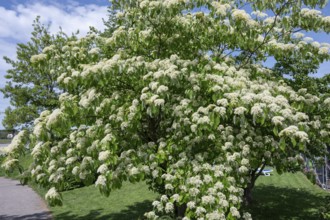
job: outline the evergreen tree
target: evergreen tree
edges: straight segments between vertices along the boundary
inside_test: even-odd
[[[5,111],[5,116],[3,122],[5,128],[10,129],[23,126],[24,127],[29,127],[33,121],[42,111],[47,109],[50,110],[55,108],[59,105],[58,98],[60,90],[56,81],[59,73],[58,69],[54,68],[54,64],[49,63],[49,65],[33,65],[33,61],[31,58],[35,55],[39,54],[44,50],[48,50],[50,45],[55,45],[51,47],[61,48],[67,41],[75,39],[77,38],[74,36],[69,37],[61,31],[57,35],[52,35],[49,31],[49,27],[45,25],[41,24],[39,16],[33,21],[33,30],[31,38],[28,43],[21,43],[17,44],[16,59],[11,59],[5,56],[4,59],[11,67],[5,76],[7,80],[5,87],[0,89],[5,98],[9,98],[12,107],[8,107]],[[42,59],[41,55],[39,58]]]

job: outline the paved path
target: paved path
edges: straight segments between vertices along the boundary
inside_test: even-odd
[[[29,187],[20,185],[19,181],[7,179],[0,176],[0,220],[50,220],[52,219],[49,211],[44,201],[40,198],[38,194]]]

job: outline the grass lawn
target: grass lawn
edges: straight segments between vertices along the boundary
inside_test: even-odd
[[[290,173],[279,175],[273,171],[273,175],[269,177],[262,176],[258,179],[256,187],[253,194],[256,201],[252,206],[247,209],[256,220],[292,220],[314,220],[320,220],[318,210],[320,205],[324,205],[324,197],[330,194],[309,182],[307,178],[301,173],[292,174]],[[99,194],[98,190],[93,186],[77,189],[63,193],[64,203],[63,207],[59,207],[51,208],[54,214],[55,219],[99,219],[97,220],[106,219],[112,220],[119,219],[123,220],[139,219],[145,212],[151,208],[151,201],[158,196],[149,191],[144,183],[132,184],[126,183],[123,188],[112,193],[109,198],[105,198]]]
[[[127,183],[119,190],[113,191],[108,198],[101,195],[95,186],[91,186],[64,192],[63,195],[64,203],[62,207],[53,207],[51,208],[54,218],[60,220],[88,220],[92,219],[103,220],[125,220],[142,219],[144,213],[152,209],[151,203],[158,195],[148,190],[148,188],[145,183],[137,183],[135,184]]]
[[[255,201],[248,210],[252,215],[254,220],[266,220],[270,219],[279,220],[319,220],[320,218],[318,208],[323,205],[325,205],[325,196],[330,195],[330,193],[323,190],[317,186],[312,184],[302,173],[298,173],[294,174],[290,173],[286,173],[279,175],[274,171],[271,176],[260,176],[254,189],[253,194]]]
[[[258,180],[253,195],[255,202],[245,210],[250,212],[255,220],[320,220],[318,208],[322,205],[325,205],[324,199],[329,193],[312,184],[302,173],[291,174],[287,173],[279,175],[274,171],[271,176],[261,176]],[[158,195],[148,190],[146,183],[139,183],[133,184],[129,183],[125,183],[121,189],[113,191],[108,198],[101,195],[96,187],[93,186],[85,187],[63,192],[63,197],[64,203],[62,207],[50,207],[55,220],[88,220],[92,219],[101,220],[127,220],[142,219],[143,215],[146,211],[151,210],[151,203]],[[39,187],[33,183],[30,183],[31,187],[39,193],[43,197],[47,191]],[[31,155],[21,158],[22,166],[27,167],[31,162]],[[13,173],[9,176],[16,179],[18,173]],[[0,176],[4,175],[0,167]]]
[[[11,143],[11,139],[0,139],[0,144],[10,144]]]

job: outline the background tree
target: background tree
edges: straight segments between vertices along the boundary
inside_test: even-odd
[[[310,59],[310,53],[314,54],[311,62],[318,65],[329,58],[329,48],[294,35],[298,30],[326,32],[330,31],[330,17],[324,17],[313,8],[325,6],[321,1],[228,1],[190,0],[128,1],[112,1],[118,26],[111,36],[92,34],[68,44],[58,51],[63,59],[56,64],[63,72],[56,80],[66,92],[59,96],[60,107],[52,111],[43,111],[35,122],[33,134],[30,139],[34,163],[25,175],[50,188],[46,196],[51,205],[61,204],[61,193],[67,178],[75,177],[87,185],[95,183],[101,193],[108,196],[113,189],[120,188],[124,181],[146,181],[151,189],[161,193],[160,199],[153,202],[154,211],[145,214],[150,220],[162,215],[191,219],[237,219],[241,217],[240,209],[243,199],[250,200],[251,190],[262,169],[268,165],[274,166],[280,172],[302,170],[304,162],[301,154],[310,157],[324,155],[325,151],[324,143],[329,143],[329,122],[330,98],[325,94],[318,93],[312,94],[303,88],[296,90],[289,86],[278,72],[263,66],[263,60],[274,56],[277,63],[284,59]],[[18,162],[17,158],[25,143],[26,134],[22,131],[10,146],[11,150],[3,165],[8,170],[13,169]],[[250,3],[254,11],[250,15],[241,8]],[[49,50],[36,56],[47,57],[47,62],[53,62],[53,56],[48,56]],[[44,65],[43,60],[36,60],[35,65]],[[244,213],[244,219],[250,219],[250,214]],[[207,11],[196,12],[196,7]]]
[[[101,33],[101,35],[106,37],[110,37],[114,31],[118,28],[118,22],[116,20],[116,11],[114,10],[109,6],[107,10],[107,14],[108,18],[106,19],[102,19],[105,26],[105,30]]]
[[[75,39],[75,36],[69,37],[61,31],[55,35],[50,34],[48,27],[40,23],[39,16],[33,23],[33,29],[31,40],[27,44],[21,43],[17,44],[16,60],[14,60],[4,56],[5,62],[11,65],[11,69],[8,70],[5,76],[7,80],[5,87],[0,89],[5,98],[9,98],[11,106],[5,110],[5,116],[3,122],[5,128],[10,129],[20,127],[29,127],[37,116],[44,110],[49,109],[49,110],[54,109],[59,106],[58,97],[61,90],[58,87],[56,80],[59,74],[59,70],[55,68],[54,64],[48,63],[48,65],[33,65],[32,57],[39,54],[51,45],[54,47],[61,48],[65,42]],[[40,56],[34,58],[43,60],[45,57]]]

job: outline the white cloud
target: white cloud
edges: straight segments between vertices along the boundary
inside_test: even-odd
[[[51,24],[50,29],[51,32],[56,33],[61,26],[65,33],[72,33],[79,29],[83,35],[89,30],[89,26],[93,26],[99,29],[103,29],[103,25],[102,18],[106,18],[107,6],[100,6],[93,4],[86,5],[64,4],[56,4],[48,5],[36,2],[31,4],[21,4],[17,5],[12,9],[7,9],[3,7],[0,7],[0,38],[11,38],[20,41],[26,41],[30,38],[30,34],[32,30],[32,22],[37,16],[41,16],[42,23]]]
[[[89,26],[93,26],[101,31],[104,27],[102,19],[107,17],[107,7],[94,4],[81,5],[78,1],[67,0],[56,3],[56,1],[43,2],[33,1],[23,1],[26,3],[14,5],[9,9],[4,7],[0,7],[0,70],[0,87],[5,86],[5,80],[4,76],[7,69],[11,67],[1,58],[6,55],[14,60],[16,53],[16,43],[25,43],[29,41],[33,29],[32,25],[33,21],[37,16],[41,16],[41,22],[45,24],[50,24],[50,32],[56,34],[59,30],[60,26],[65,33],[70,34],[79,30],[82,36],[89,31]],[[0,94],[0,112],[3,112],[9,105],[9,100],[3,98],[2,94]],[[0,113],[0,130],[2,127],[1,122],[4,116]]]

